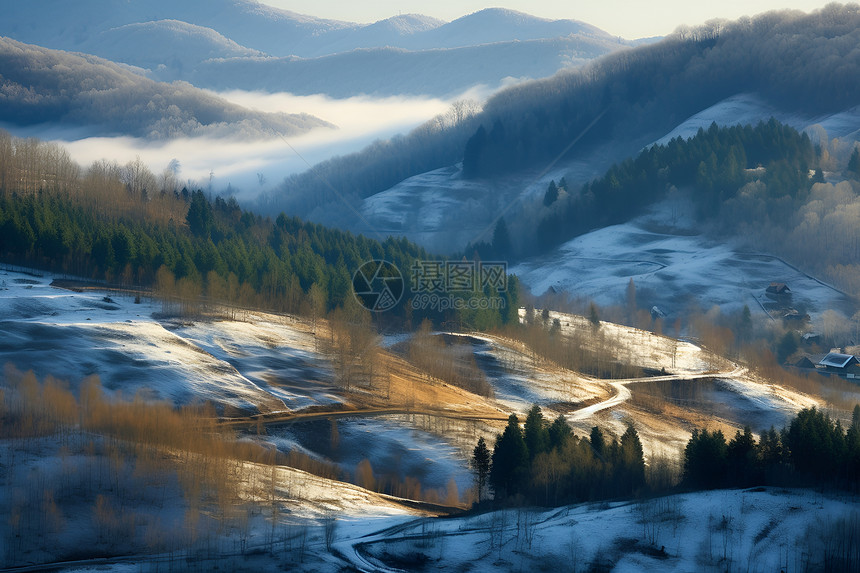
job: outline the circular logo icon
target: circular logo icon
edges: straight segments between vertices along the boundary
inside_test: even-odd
[[[383,312],[391,309],[399,302],[403,295],[405,285],[403,277],[399,269],[392,263],[381,260],[373,260],[365,263],[355,272],[352,283],[355,296],[358,302],[365,308],[373,312]]]

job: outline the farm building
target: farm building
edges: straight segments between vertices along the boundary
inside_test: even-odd
[[[790,289],[785,283],[773,282],[766,288],[766,293],[774,295],[788,295],[792,293]]]
[[[806,355],[800,358],[794,365],[795,367],[800,368],[813,369],[817,367],[820,362],[827,355],[823,354],[814,354],[812,355]]]
[[[860,363],[855,355],[845,354],[834,352],[830,352],[819,363],[819,365],[829,369],[843,370],[851,365]]]
[[[793,366],[800,369],[813,369],[822,374],[833,374],[850,379],[860,379],[860,361],[855,355],[838,352],[831,352],[825,355],[821,354],[815,355],[806,355],[799,359]]]
[[[835,352],[830,352],[818,363],[818,367],[830,373],[834,373],[851,379],[856,378],[860,378],[860,360],[852,354],[846,354]]]

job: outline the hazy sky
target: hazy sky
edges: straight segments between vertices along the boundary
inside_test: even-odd
[[[612,34],[631,39],[669,34],[680,24],[697,25],[713,18],[735,19],[745,15],[751,16],[768,10],[791,8],[807,12],[825,6],[831,0],[708,0],[652,0],[648,1],[608,0],[573,1],[567,0],[496,0],[438,0],[430,2],[424,0],[365,0],[358,2],[345,2],[341,0],[260,0],[267,4],[307,15],[357,22],[372,22],[400,14],[418,13],[449,21],[488,7],[504,7],[551,19],[574,19],[592,24]]]

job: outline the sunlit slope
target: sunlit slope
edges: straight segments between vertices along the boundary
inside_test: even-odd
[[[80,293],[49,286],[53,277],[0,271],[0,307],[4,316],[0,323],[0,362],[13,364],[20,370],[32,369],[40,376],[51,375],[76,385],[87,376],[97,375],[108,390],[130,397],[139,392],[145,398],[167,400],[180,405],[210,400],[219,407],[246,412],[286,412],[317,404],[329,404],[341,401],[332,385],[330,366],[326,359],[314,350],[313,335],[302,324],[272,321],[272,317],[257,317],[256,321],[209,320],[199,323],[160,317],[162,303],[144,298],[138,305],[133,294],[108,297],[99,291]]]

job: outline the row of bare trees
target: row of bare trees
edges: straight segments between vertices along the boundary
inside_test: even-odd
[[[56,560],[80,552],[62,540],[77,539],[73,531],[93,531],[85,541],[94,554],[175,554],[201,551],[212,555],[233,549],[232,544],[243,545],[248,537],[249,499],[274,495],[277,483],[266,483],[267,473],[248,471],[249,464],[275,466],[280,460],[275,452],[248,441],[237,441],[233,433],[218,426],[216,413],[211,406],[191,406],[179,409],[167,404],[107,397],[96,376],[83,381],[77,394],[66,384],[49,376],[40,382],[32,372],[23,373],[8,365],[4,370],[0,398],[0,445],[5,468],[3,477],[9,495],[0,505],[9,519],[0,523],[6,551],[2,562],[8,565]],[[35,459],[58,460],[58,464],[31,462]],[[59,540],[54,544],[44,544],[45,538]]]
[[[411,362],[430,377],[438,379],[476,394],[487,397],[493,397],[493,389],[486,376],[476,362],[470,343],[459,340],[460,338],[433,334],[430,322],[425,320],[409,343],[409,357]]]
[[[634,363],[635,350],[607,336],[604,330],[600,328],[597,314],[587,326],[580,324],[562,324],[560,319],[550,319],[548,314],[540,317],[527,314],[525,325],[506,329],[505,335],[526,345],[532,354],[533,361],[546,360],[567,369],[603,378],[620,378],[637,377],[642,375],[642,369]]]
[[[75,198],[96,212],[108,217],[133,216],[163,223],[184,221],[188,204],[176,193],[184,186],[179,177],[179,164],[175,159],[157,176],[139,157],[122,165],[115,161],[97,160],[83,170],[73,159],[62,145],[33,138],[18,138],[0,129],[0,193],[34,194],[41,191]]]

